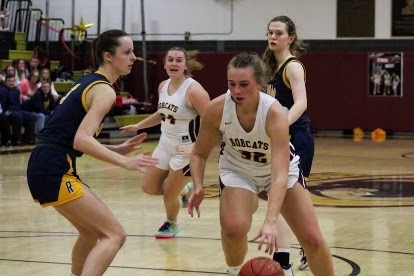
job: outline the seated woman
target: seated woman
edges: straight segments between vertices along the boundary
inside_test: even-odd
[[[32,96],[34,95],[38,88],[37,84],[39,80],[39,71],[34,70],[29,73],[28,77],[20,82],[19,87],[22,103],[22,109],[31,112],[35,115],[37,119],[35,127],[35,133],[38,133],[44,126],[45,120],[45,116],[43,113],[30,111],[29,105],[29,101]]]
[[[56,102],[57,101],[61,98],[61,97],[56,90],[53,83],[51,79],[51,74],[50,69],[45,67],[40,70],[39,80],[38,84],[38,88],[40,88],[43,82],[46,81],[50,83],[51,90],[51,94]]]
[[[22,98],[23,102],[24,102],[30,99],[38,89],[38,85],[37,84],[39,80],[39,71],[34,71],[30,72],[27,78],[22,80],[21,81],[18,87],[20,91]]]
[[[16,81],[16,85],[19,86],[20,82],[28,77],[29,73],[26,67],[26,64],[24,59],[18,59],[16,63],[15,75]]]

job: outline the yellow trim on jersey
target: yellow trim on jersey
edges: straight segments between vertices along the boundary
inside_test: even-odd
[[[99,83],[104,83],[110,85],[112,87],[110,83],[109,82],[100,80],[101,81],[95,81],[90,84],[86,87],[82,93],[82,105],[85,111],[88,112],[89,108],[87,105],[86,98],[87,93],[88,93],[92,86],[93,86]]]
[[[98,70],[94,72],[97,74],[99,74],[103,76],[108,80],[109,80],[108,76],[103,72]]]
[[[291,89],[290,83],[287,77],[286,78],[286,73],[287,67],[290,62],[297,62],[303,67],[304,71],[304,76],[305,82],[306,84],[306,70],[304,66],[300,61],[296,60],[292,60],[288,62],[284,68],[283,73],[282,71],[282,75],[283,81],[288,88]]]
[[[66,153],[66,158],[69,165],[69,168],[67,172],[65,173],[68,174],[73,174],[74,171],[73,170],[72,163],[73,165],[72,160],[72,158],[67,154]]]
[[[275,87],[271,86],[273,85],[268,85],[266,91],[266,93],[274,98],[276,95],[276,91]]]

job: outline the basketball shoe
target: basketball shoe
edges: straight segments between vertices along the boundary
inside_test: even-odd
[[[283,270],[285,276],[294,276],[292,266],[294,265],[290,264],[286,266],[281,266]]]
[[[166,221],[164,223],[155,234],[155,237],[158,238],[174,238],[179,231],[178,223]]]
[[[183,189],[180,195],[181,197],[180,199],[182,209],[183,208],[188,208],[188,204],[190,196],[194,188],[193,182],[188,182]]]
[[[298,269],[301,270],[302,270],[306,269],[309,265],[307,261],[307,258],[303,249],[302,247],[300,253],[302,256],[302,257],[298,265]]]

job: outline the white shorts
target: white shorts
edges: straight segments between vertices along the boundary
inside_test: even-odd
[[[189,174],[189,156],[185,156],[177,153],[177,147],[179,146],[181,147],[190,146],[193,144],[183,145],[176,145],[167,143],[161,139],[153,152],[152,157],[159,159],[159,163],[157,167],[163,170],[167,170],[171,169],[175,171],[185,168],[184,175],[190,175],[186,173],[187,169]]]
[[[245,174],[245,173],[229,169],[225,169],[221,168],[219,174],[221,183],[226,187],[236,187],[246,189],[256,194],[264,190],[269,191],[271,186],[271,174],[265,176],[259,177],[252,177]],[[298,182],[304,186],[306,185],[303,179],[302,173],[298,166],[290,166],[287,184],[287,189],[291,188]]]

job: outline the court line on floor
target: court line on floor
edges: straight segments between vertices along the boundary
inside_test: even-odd
[[[33,236],[35,235],[10,236],[0,237],[1,238],[32,238],[41,237],[39,238],[48,237],[60,237],[64,236],[69,237],[77,236],[77,233],[69,232],[56,232],[38,231],[40,232],[32,231],[0,231],[0,233],[31,233],[50,234],[48,235],[41,235]],[[225,275],[225,273],[219,272],[185,270],[165,269],[142,267],[120,266],[115,265],[110,267],[113,268],[129,269],[138,270],[165,271],[171,272],[194,273],[217,274],[221,274]],[[394,254],[407,255],[414,256],[414,253],[383,250],[370,249],[362,248],[346,247],[332,246],[331,249],[353,250],[370,252],[383,253]],[[334,254],[332,254],[333,257],[338,259],[348,264],[351,268],[352,272],[348,275],[353,276],[359,275],[361,271],[361,267],[355,262],[345,257]],[[70,263],[52,262],[44,261],[28,260],[14,259],[0,258],[0,261],[8,261],[17,262],[34,263],[59,264],[70,265]],[[220,238],[206,238],[194,237],[188,236],[190,237],[178,237],[175,239],[190,239],[220,241]],[[129,234],[128,237],[145,238],[149,238],[154,239],[154,235],[147,235]],[[292,248],[300,250],[300,244],[292,244]],[[256,243],[255,241],[250,243]]]
[[[195,273],[212,274],[216,275],[218,274],[222,275],[226,275],[226,273],[222,272],[202,271],[198,270],[190,270],[168,269],[159,268],[139,267],[125,266],[115,265],[111,265],[110,268],[130,269],[135,270],[140,270],[161,271],[172,272],[191,273]],[[66,265],[70,266],[71,264],[72,263],[60,262],[43,261],[35,260],[26,260],[14,259],[0,258],[0,261],[17,262],[30,263],[49,264],[62,265]]]
[[[74,232],[59,232],[37,231],[30,231],[20,230],[16,231],[8,230],[0,230],[0,233],[30,233],[45,234],[43,235],[22,235],[4,236],[0,236],[0,239],[5,238],[21,238],[54,237],[71,237],[79,235]],[[396,251],[384,250],[361,248],[350,247],[334,246],[330,246],[331,249],[354,250],[359,251],[363,251],[381,253],[397,254],[414,256],[414,252],[408,252]],[[216,238],[185,236],[179,236],[174,239],[186,239],[203,240],[220,241],[220,238]],[[155,239],[153,235],[141,234],[127,234],[127,237],[144,238],[148,238]],[[300,249],[300,245],[292,243],[292,248]],[[248,242],[252,244],[256,244],[258,242]]]

